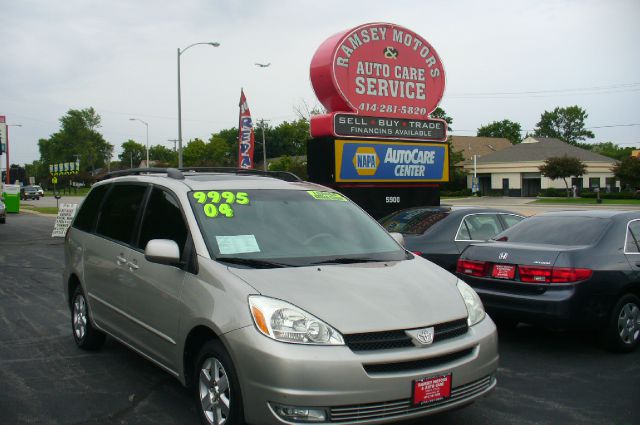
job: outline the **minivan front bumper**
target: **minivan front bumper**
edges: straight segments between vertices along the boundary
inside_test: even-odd
[[[261,334],[252,325],[223,335],[224,341],[229,350],[239,377],[247,422],[259,424],[312,423],[300,421],[287,421],[277,415],[275,406],[323,409],[326,415],[325,423],[347,424],[354,423],[380,424],[419,417],[464,405],[494,388],[496,384],[495,373],[498,363],[497,336],[495,325],[488,316],[484,320],[468,330],[466,334],[422,348],[415,347],[356,353],[346,346],[318,346],[289,344],[275,341]],[[412,402],[413,382],[419,379],[451,373],[451,398],[420,406],[414,406]]]

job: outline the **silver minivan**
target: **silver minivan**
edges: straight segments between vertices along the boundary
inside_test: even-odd
[[[390,423],[415,418],[466,405],[495,387],[498,358],[496,329],[476,294],[467,284],[426,260],[403,249],[400,236],[389,234],[359,207],[332,189],[302,181],[287,173],[156,170],[119,171],[95,185],[82,204],[66,237],[63,285],[70,306],[73,337],[80,349],[98,350],[107,334],[161,367],[191,389],[203,424]]]

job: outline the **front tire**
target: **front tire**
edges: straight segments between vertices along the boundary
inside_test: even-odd
[[[624,353],[634,351],[640,343],[640,298],[632,294],[626,294],[619,299],[612,311],[604,335],[607,348],[612,351]]]
[[[219,341],[215,340],[205,343],[198,354],[193,373],[194,395],[196,406],[199,413],[201,424],[206,425],[240,425],[244,424],[241,395],[238,381],[234,366],[229,355]]]
[[[73,292],[71,310],[71,319],[72,331],[75,342],[81,349],[91,351],[99,349],[103,344],[105,340],[105,334],[92,326],[89,316],[89,308],[84,294],[79,284]]]

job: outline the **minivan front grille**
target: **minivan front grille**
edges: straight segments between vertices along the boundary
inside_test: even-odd
[[[471,399],[489,389],[496,380],[491,376],[487,376],[481,379],[452,389],[450,397],[446,399],[426,405],[420,406],[416,406],[412,404],[411,399],[406,399],[374,403],[354,405],[338,406],[330,408],[330,422],[347,422],[368,421],[393,417],[400,417],[414,413],[427,411],[456,402]]]
[[[474,350],[474,347],[438,356],[422,359],[403,362],[372,364],[364,364],[363,366],[367,374],[371,375],[391,373],[414,372],[443,365],[466,357],[472,354]]]
[[[409,347],[414,346],[412,342],[411,337],[406,334],[404,330],[392,330],[390,331],[352,334],[344,335],[346,345],[354,352],[361,351],[370,351]],[[468,331],[467,318],[457,320],[434,325],[434,343],[465,334]]]

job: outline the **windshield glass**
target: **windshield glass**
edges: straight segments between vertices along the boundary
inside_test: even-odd
[[[439,209],[425,208],[416,208],[393,213],[381,219],[380,222],[389,232],[397,232],[405,234],[421,234],[438,222],[445,218],[449,215],[449,211],[444,211]]]
[[[495,240],[513,242],[533,243],[555,245],[590,245],[597,242],[610,222],[608,219],[589,217],[565,216],[535,216],[524,220],[494,237]]]
[[[358,207],[340,194],[329,192],[282,190],[268,190],[224,191],[190,191],[189,196],[192,207],[212,257],[220,261],[233,259],[236,263],[255,267],[257,262],[250,263],[245,260],[259,260],[263,262],[272,262],[271,266],[301,266],[321,263],[342,262],[389,261],[406,259],[408,254],[373,220]]]

